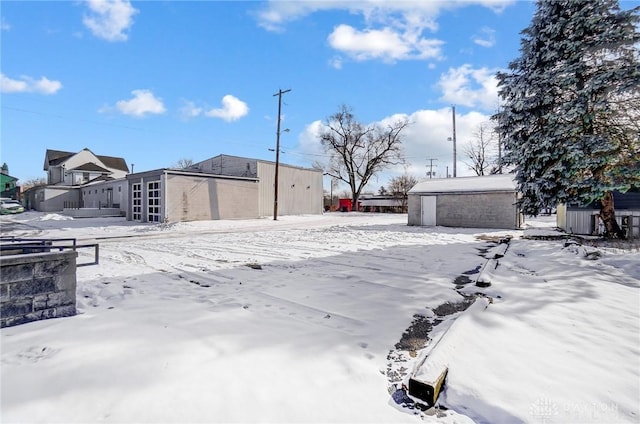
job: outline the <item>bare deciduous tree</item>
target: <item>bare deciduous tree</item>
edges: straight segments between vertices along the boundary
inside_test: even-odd
[[[348,184],[351,191],[352,204],[355,209],[362,190],[372,177],[382,170],[390,166],[402,163],[403,159],[401,147],[401,133],[410,123],[406,120],[399,120],[385,127],[376,124],[364,125],[357,121],[349,107],[342,105],[339,111],[328,118],[319,136],[322,145],[330,157],[329,163],[325,168],[325,173]]]
[[[47,185],[47,180],[43,177],[35,178],[37,177],[33,177],[26,180],[20,184],[23,191],[27,190],[34,187],[43,186]]]
[[[418,179],[410,174],[405,174],[400,176],[393,178],[389,181],[388,188],[388,192],[398,199],[398,205],[403,213],[407,211],[407,206],[408,192],[414,185],[418,183]]]
[[[473,133],[473,138],[464,148],[464,153],[471,162],[465,162],[466,165],[479,176],[490,174],[498,173],[499,167],[499,159],[496,154],[497,148],[497,136],[493,127],[487,123],[483,123],[478,126],[478,130]]]
[[[186,169],[188,168],[194,164],[193,160],[189,158],[180,158],[176,163],[173,167],[173,168],[180,169]]]

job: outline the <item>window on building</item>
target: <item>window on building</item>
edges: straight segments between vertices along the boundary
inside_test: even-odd
[[[148,201],[147,220],[150,222],[160,222],[161,218],[160,211],[160,182],[158,181],[148,182],[147,203]]]
[[[132,186],[132,219],[135,221],[142,221],[142,183],[133,183]]]

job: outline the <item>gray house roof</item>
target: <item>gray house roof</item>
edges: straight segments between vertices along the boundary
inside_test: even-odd
[[[430,179],[419,183],[409,190],[408,194],[415,194],[430,193],[434,194],[441,193],[458,193],[481,192],[516,192],[517,186],[513,175],[507,174],[467,177],[437,179]]]
[[[43,170],[48,170],[49,166],[55,166],[63,163],[73,156],[77,154],[77,152],[70,152],[47,149],[44,163]],[[109,168],[129,172],[128,166],[124,158],[100,155],[95,155],[101,162]],[[88,148],[82,149],[92,152]]]

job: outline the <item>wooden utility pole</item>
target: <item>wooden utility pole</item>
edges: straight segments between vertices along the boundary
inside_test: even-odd
[[[273,219],[277,221],[278,205],[278,179],[279,169],[280,137],[281,132],[280,129],[281,117],[281,113],[282,95],[286,93],[291,91],[291,89],[284,90],[280,89],[274,96],[278,96],[278,108],[277,127],[276,150],[275,174],[274,183],[274,208]]]

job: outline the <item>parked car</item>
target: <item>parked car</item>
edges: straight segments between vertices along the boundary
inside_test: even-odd
[[[24,212],[24,208],[22,204],[16,200],[3,198],[4,199],[0,199],[0,214],[15,214]]]

